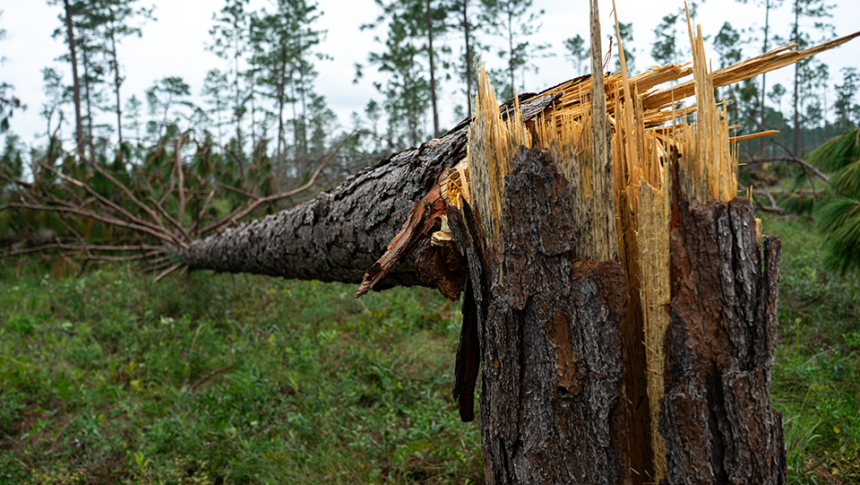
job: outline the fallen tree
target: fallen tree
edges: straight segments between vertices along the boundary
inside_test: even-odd
[[[394,285],[434,286],[451,299],[463,298],[463,323],[456,361],[454,393],[462,420],[474,420],[474,392],[481,374],[480,412],[486,475],[489,483],[785,483],[785,453],[781,417],[770,405],[769,387],[775,349],[780,247],[778,238],[763,236],[748,198],[737,198],[737,159],[725,114],[714,98],[714,89],[795,62],[853,39],[860,33],[798,52],[790,44],[717,72],[708,70],[701,33],[690,28],[693,65],[668,65],[628,78],[621,51],[621,74],[573,79],[538,94],[525,94],[499,106],[483,72],[480,76],[475,119],[464,121],[441,138],[394,155],[297,207],[245,223],[236,222],[271,200],[257,197],[246,207],[206,227],[213,235],[192,238],[186,211],[182,162],[176,161],[178,213],[172,218],[160,204],[147,204],[125,191],[138,209],[135,214],[107,199],[98,211],[31,192],[6,207],[92,217],[162,240],[171,271],[182,268],[252,273],[327,281],[361,282],[358,294]],[[603,72],[597,6],[592,2],[592,71]],[[663,90],[657,86],[692,75],[693,79]],[[676,101],[695,95],[696,105],[680,107]],[[64,174],[61,179],[72,185],[85,183]]]

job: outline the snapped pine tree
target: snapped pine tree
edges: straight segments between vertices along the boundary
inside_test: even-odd
[[[475,388],[481,375],[480,414],[485,470],[488,483],[784,483],[786,478],[781,416],[771,406],[769,391],[776,339],[780,245],[778,237],[764,236],[749,199],[738,195],[736,142],[771,132],[732,138],[724,103],[714,98],[715,89],[792,63],[852,40],[858,33],[798,52],[790,44],[726,68],[711,72],[705,54],[701,29],[694,30],[687,20],[693,60],[685,65],[669,64],[630,78],[622,51],[620,74],[576,78],[537,94],[523,94],[499,106],[481,66],[473,119],[465,120],[442,137],[397,154],[295,208],[223,230],[204,239],[191,240],[185,233],[149,230],[176,253],[176,267],[361,283],[358,294],[395,285],[433,286],[452,299],[463,298],[463,321],[456,361],[454,391],[462,420],[475,419]],[[596,0],[592,0],[592,72],[604,72]],[[51,205],[17,201],[8,207],[50,211]],[[692,77],[670,88],[660,86]],[[693,96],[696,104],[679,103]]]

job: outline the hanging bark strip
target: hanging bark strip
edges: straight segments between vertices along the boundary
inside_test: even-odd
[[[420,279],[429,286],[437,288],[445,296],[451,300],[457,300],[466,283],[466,275],[465,264],[457,251],[453,249],[453,244],[428,245],[427,241],[432,232],[440,230],[446,214],[445,205],[440,193],[440,187],[437,183],[428,194],[419,201],[414,203],[410,214],[402,229],[389,244],[385,253],[365,274],[356,296],[358,298],[370,291],[376,284],[384,278],[397,262],[410,256],[420,245],[421,249],[416,257],[416,268]],[[439,177],[444,178],[451,172],[447,168]]]

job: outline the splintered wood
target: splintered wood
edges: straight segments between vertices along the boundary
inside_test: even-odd
[[[547,150],[557,169],[565,176],[569,184],[576,257],[597,261],[618,259],[626,273],[631,298],[625,318],[625,371],[634,378],[627,381],[628,429],[633,440],[639,422],[645,429],[638,437],[647,436],[646,464],[635,472],[656,483],[666,477],[666,446],[657,428],[664,383],[663,339],[669,322],[670,282],[670,235],[672,220],[673,179],[678,182],[677,195],[704,205],[715,199],[726,203],[738,196],[737,181],[738,161],[737,142],[774,133],[774,131],[731,137],[724,102],[717,101],[715,89],[782,67],[857,38],[860,32],[804,50],[792,50],[793,43],[723,69],[710,71],[700,26],[694,30],[687,17],[693,62],[681,65],[669,64],[629,78],[623,48],[619,46],[621,74],[576,78],[529,99],[553,96],[552,101],[540,115],[525,122],[517,99],[511,111],[501,112],[483,66],[479,70],[475,115],[469,131],[468,155],[442,183],[442,196],[450,206],[468,203],[480,217],[486,246],[494,251],[505,251],[500,235],[505,177],[514,172],[513,161],[520,146]],[[593,73],[602,71],[599,25],[593,27]],[[662,89],[658,86],[692,75],[692,79]],[[632,403],[637,394],[647,401],[647,407]],[[592,0],[592,24],[596,23],[596,0]],[[695,104],[687,105],[685,99],[695,96]],[[760,220],[755,230],[760,236]]]

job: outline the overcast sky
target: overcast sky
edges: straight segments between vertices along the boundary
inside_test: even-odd
[[[164,76],[182,76],[191,87],[197,102],[206,72],[215,67],[226,68],[225,63],[205,48],[209,44],[213,13],[223,7],[223,0],[154,0],[156,21],[144,25],[142,38],[128,38],[118,47],[127,80],[122,87],[124,99],[135,93],[141,99],[145,89]],[[26,111],[15,113],[11,127],[27,143],[44,143],[44,122],[38,114],[43,101],[41,68],[52,65],[71,79],[68,65],[55,60],[67,50],[62,40],[50,36],[59,25],[60,6],[49,6],[45,0],[0,0],[0,27],[7,30],[6,40],[0,42],[0,56],[8,59],[0,68],[0,81],[13,84],[16,96],[29,106]],[[381,99],[371,83],[378,77],[367,71],[359,84],[352,84],[355,62],[365,63],[369,52],[382,49],[373,37],[385,32],[360,31],[359,26],[374,19],[380,11],[372,0],[318,0],[323,14],[317,28],[329,31],[318,51],[331,55],[333,60],[318,63],[317,92],[325,97],[343,125],[348,125],[352,111],[361,112],[371,98]],[[536,91],[574,76],[573,67],[563,59],[562,40],[577,34],[588,37],[588,2],[584,0],[565,1],[534,0],[535,8],[545,10],[541,28],[533,40],[550,44],[557,57],[538,61],[539,72],[527,74],[527,90]],[[620,21],[634,23],[634,45],[637,49],[636,64],[639,71],[651,64],[650,49],[655,37],[654,30],[663,15],[674,12],[684,4],[678,0],[617,0]],[[726,20],[737,29],[762,27],[765,11],[755,6],[756,0],[743,4],[728,0],[708,0],[701,6],[698,20],[706,35],[715,35]],[[860,30],[860,0],[837,0],[832,20],[838,36]],[[841,83],[841,67],[860,65],[860,39],[818,57],[830,66],[831,76]],[[454,83],[442,85],[441,125],[450,127],[454,124],[453,105],[463,103]],[[788,4],[771,14],[771,28],[787,37],[792,18]],[[612,1],[600,0],[605,35],[613,33],[610,16]],[[789,69],[785,68],[770,78],[790,86]],[[745,47],[744,56],[748,57],[759,52],[761,42]],[[502,66],[496,54],[486,53],[485,58],[491,66]],[[253,7],[272,7],[270,0],[252,0]],[[458,46],[461,39],[451,36],[449,42]],[[65,138],[71,136],[71,128],[63,129]]]

